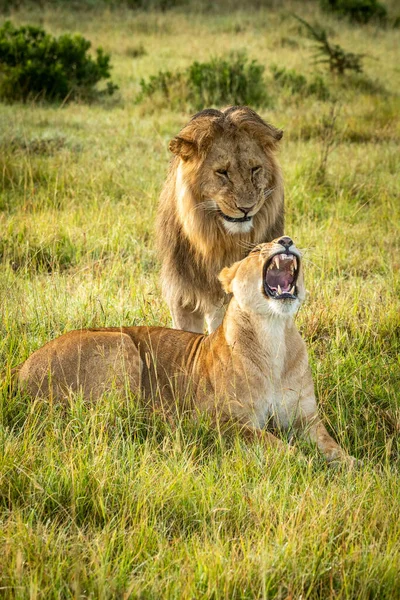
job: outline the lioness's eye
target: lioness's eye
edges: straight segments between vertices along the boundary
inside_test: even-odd
[[[218,169],[216,172],[216,173],[225,177],[228,177],[228,171],[225,169]]]
[[[251,169],[252,175],[254,175],[260,171],[261,170],[261,166],[256,166]]]

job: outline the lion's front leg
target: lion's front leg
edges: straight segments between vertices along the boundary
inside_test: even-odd
[[[196,333],[204,333],[204,314],[198,310],[194,311],[189,308],[180,306],[179,301],[172,301],[169,305],[170,311],[172,316],[173,326],[174,329],[179,329]]]
[[[226,311],[226,306],[225,304],[221,306],[214,306],[208,309],[205,316],[206,321],[209,334],[213,333],[221,324]]]

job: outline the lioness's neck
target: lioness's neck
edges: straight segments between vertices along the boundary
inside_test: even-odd
[[[259,357],[262,354],[273,360],[276,355],[281,359],[286,351],[286,346],[285,342],[286,334],[289,328],[293,327],[293,318],[290,316],[284,316],[271,314],[261,315],[241,308],[234,297],[230,303],[222,325],[224,329],[225,339],[229,346],[234,347],[240,347],[250,355],[254,353]]]

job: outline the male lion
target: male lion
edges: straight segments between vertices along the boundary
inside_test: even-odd
[[[216,276],[223,267],[243,258],[255,244],[272,240],[283,233],[284,217],[284,201],[283,184],[280,169],[274,154],[283,132],[266,123],[250,107],[234,106],[221,111],[208,108],[196,114],[170,143],[169,148],[174,154],[167,179],[161,194],[157,220],[157,239],[159,252],[163,258],[161,274],[163,293],[171,311],[174,328],[203,333],[205,318],[210,333],[221,323],[227,299]]]
[[[70,332],[54,340],[35,352],[16,370],[19,384],[31,394],[62,398],[68,390],[79,391],[94,400],[109,387],[124,390],[126,385],[135,393],[139,393],[151,404],[161,403],[164,413],[190,407],[195,411],[206,411],[219,423],[235,422],[246,437],[259,439],[269,444],[282,446],[282,442],[264,427],[269,423],[280,429],[300,432],[316,444],[329,462],[340,460],[353,461],[328,433],[318,415],[311,374],[305,344],[297,330],[293,318],[305,295],[300,254],[290,238],[282,237],[271,243],[259,245],[244,259],[221,271],[220,278],[226,292],[233,294],[221,326],[209,336],[178,330],[156,327],[130,327],[91,329]]]

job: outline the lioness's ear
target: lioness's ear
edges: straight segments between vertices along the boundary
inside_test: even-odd
[[[223,288],[226,293],[232,293],[232,288],[231,284],[235,276],[241,261],[237,261],[231,267],[226,267],[220,272],[218,277],[221,283]]]

